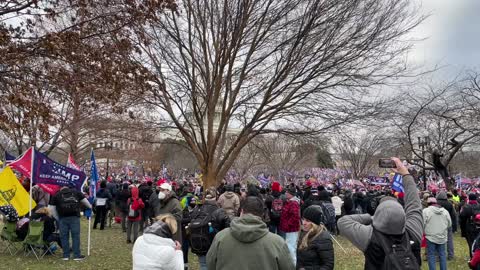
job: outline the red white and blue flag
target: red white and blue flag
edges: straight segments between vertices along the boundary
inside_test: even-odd
[[[70,153],[69,153],[66,165],[69,168],[75,169],[81,171],[81,167],[79,165],[78,166],[74,160],[73,155]]]

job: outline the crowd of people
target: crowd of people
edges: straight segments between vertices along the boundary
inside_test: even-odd
[[[422,262],[422,246],[425,251],[424,257],[430,270],[435,269],[438,261],[441,270],[447,269],[447,261],[456,257],[452,237],[459,227],[470,252],[470,260],[465,268],[480,269],[480,209],[477,194],[443,190],[419,191],[415,179],[401,161],[394,158],[396,165],[394,172],[402,176],[403,192],[354,190],[313,186],[308,181],[299,186],[292,183],[282,186],[277,182],[273,182],[266,188],[254,185],[228,184],[224,181],[217,187],[203,188],[200,183],[185,181],[148,180],[140,183],[105,181],[100,182],[94,203],[90,204],[83,193],[67,186],[50,198],[44,198],[45,194],[35,188],[35,199],[40,202],[31,217],[17,217],[12,209],[0,208],[11,222],[17,222],[17,235],[25,235],[25,227],[31,219],[45,221],[44,239],[49,242],[57,242],[63,249],[63,260],[69,260],[72,251],[74,260],[81,260],[85,257],[80,253],[80,210],[93,208],[95,214],[93,229],[104,230],[109,222],[109,213],[114,213],[115,221],[120,223],[127,244],[132,244],[133,269],[189,269],[189,252],[197,256],[201,270],[230,269],[335,269],[334,243],[336,235],[342,235],[365,255],[365,269],[419,269]],[[71,234],[72,246],[69,240]]]

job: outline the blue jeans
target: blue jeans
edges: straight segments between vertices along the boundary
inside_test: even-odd
[[[63,258],[70,258],[70,247],[69,238],[71,233],[72,241],[72,248],[75,258],[81,257],[80,248],[80,218],[76,216],[71,216],[69,217],[59,217],[59,223],[60,235],[63,251]]]
[[[296,253],[298,236],[298,232],[288,232],[290,233],[285,233],[285,239],[291,256],[293,261],[293,264],[296,265]]]
[[[447,258],[449,259],[453,259],[454,257],[454,249],[453,236],[453,232],[451,226],[448,230],[448,234],[447,251]]]
[[[447,268],[447,263],[445,249],[446,244],[437,244],[432,242],[427,239],[427,254],[429,270],[435,270],[436,268],[436,254],[438,251],[440,266],[440,270],[446,270]]]
[[[199,263],[200,269],[201,270],[208,270],[207,267],[206,256],[198,256]]]

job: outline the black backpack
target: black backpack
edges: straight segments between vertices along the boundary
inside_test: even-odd
[[[57,211],[60,216],[75,216],[79,215],[80,209],[79,200],[76,192],[71,190],[64,190],[59,192],[59,195],[57,203],[56,208]]]
[[[153,189],[151,188],[142,188],[144,189],[140,190],[139,189],[140,197],[144,203],[145,204],[145,208],[148,208],[149,206],[149,200],[153,192]]]
[[[324,223],[328,230],[331,231],[335,228],[336,223],[336,219],[335,208],[332,203],[328,202],[321,202],[320,205],[322,208],[322,209],[324,216]]]
[[[382,270],[420,270],[420,267],[418,263],[416,258],[413,253],[409,237],[407,232],[404,233],[400,241],[396,241],[391,238],[387,235],[385,235],[378,231],[374,229],[373,230],[374,237],[382,248],[385,254]]]
[[[194,209],[191,214],[191,220],[188,227],[190,234],[189,238],[190,242],[190,246],[193,253],[197,255],[202,256],[206,255],[213,241],[215,234],[212,230],[214,226],[211,226],[213,217],[212,218],[212,214],[219,208],[213,205],[204,205]]]

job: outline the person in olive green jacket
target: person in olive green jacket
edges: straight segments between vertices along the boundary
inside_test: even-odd
[[[241,204],[241,216],[232,220],[230,227],[221,231],[216,235],[207,255],[207,265],[209,270],[226,269],[233,270],[238,269],[289,270],[293,270],[295,268],[285,241],[279,236],[269,232],[267,225],[261,220],[264,213],[264,208],[263,201],[257,197],[247,197]]]

